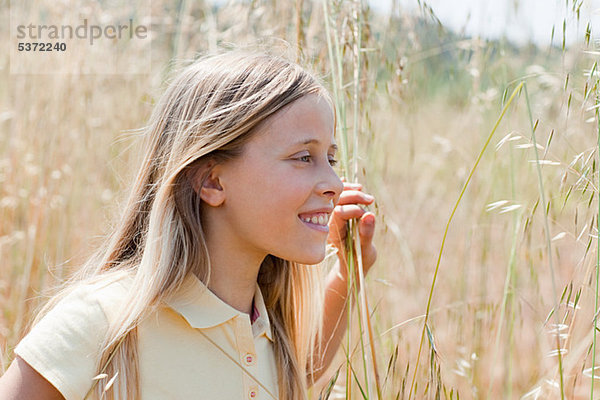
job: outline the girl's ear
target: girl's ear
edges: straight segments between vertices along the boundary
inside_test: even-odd
[[[220,171],[219,165],[215,165],[212,161],[197,169],[192,180],[192,186],[194,190],[201,198],[204,202],[211,206],[216,207],[220,206],[225,201],[224,191],[220,183],[220,179],[219,175]],[[203,175],[207,177],[203,181],[202,179]]]

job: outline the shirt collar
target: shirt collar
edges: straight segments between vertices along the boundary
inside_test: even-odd
[[[213,292],[208,289],[204,283],[197,278],[194,274],[190,274],[184,281],[182,285],[166,301],[167,305],[184,317],[189,324],[194,328],[203,329],[220,325],[238,316],[247,317],[250,322],[250,315],[241,312],[235,309],[216,296]],[[273,341],[270,323],[263,297],[258,283],[256,283],[254,298],[254,304],[260,315],[252,325],[253,334],[256,336],[263,333],[269,340]]]

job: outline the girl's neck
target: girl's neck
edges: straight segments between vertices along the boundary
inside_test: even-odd
[[[236,248],[229,248],[224,245],[225,241],[209,240],[208,238],[207,245],[210,257],[211,270],[208,287],[216,296],[237,310],[251,315],[252,311],[252,304],[256,287],[257,279],[260,267],[265,256],[248,252],[241,251]]]
[[[252,311],[252,303],[256,287],[258,269],[253,276],[246,276],[237,268],[233,264],[230,269],[225,266],[217,266],[213,264],[211,267],[211,275],[208,287],[215,295],[235,309],[241,312],[251,315]]]

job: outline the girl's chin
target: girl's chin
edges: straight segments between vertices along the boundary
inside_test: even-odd
[[[325,247],[324,245],[322,251],[316,253],[316,252],[309,256],[303,257],[300,259],[295,262],[297,262],[301,264],[310,265],[315,265],[321,263],[325,258]]]
[[[324,260],[325,256],[325,250],[323,247],[323,251],[316,251],[311,254],[306,254],[291,256],[287,256],[283,254],[279,255],[276,255],[277,257],[294,262],[299,264],[308,265],[315,265],[320,263]]]

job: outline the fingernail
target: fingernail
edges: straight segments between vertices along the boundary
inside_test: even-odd
[[[369,200],[374,200],[374,197],[372,195],[366,194],[365,197]]]

